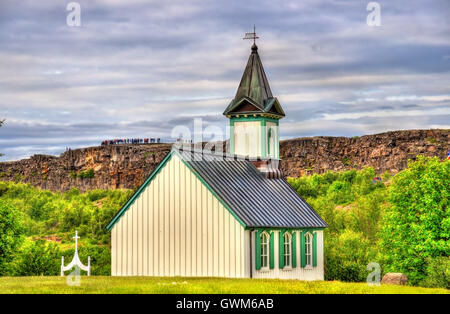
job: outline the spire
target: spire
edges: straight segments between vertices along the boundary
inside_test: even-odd
[[[249,58],[238,88],[236,95],[234,99],[239,100],[243,98],[243,97],[247,97],[254,101],[262,110],[265,104],[269,98],[273,98],[272,94],[264,69],[260,58],[258,52],[258,47],[254,43],[251,48],[251,53]]]
[[[251,52],[245,69],[240,82],[238,89],[234,98],[226,109],[224,115],[230,116],[237,113],[260,114],[266,113],[275,115],[279,118],[284,117],[284,113],[277,99],[273,95],[258,52],[258,48],[255,42],[255,39],[259,38],[254,31],[253,33],[246,33],[244,39],[253,39],[254,43],[251,47]]]

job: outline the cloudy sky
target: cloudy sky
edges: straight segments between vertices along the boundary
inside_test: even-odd
[[[381,27],[369,27],[366,21],[368,0],[311,0],[275,1],[229,0],[225,1],[189,0],[152,1],[136,0],[78,0],[81,7],[81,27],[69,27],[66,22],[68,0],[0,0],[0,118],[7,119],[0,131],[0,152],[6,154],[0,160],[15,160],[38,153],[59,154],[68,146],[73,148],[96,145],[104,138],[145,137],[160,137],[169,141],[173,127],[179,125],[192,126],[193,117],[202,117],[204,125],[214,124],[224,128],[228,121],[221,114],[235,93],[249,54],[251,42],[241,39],[256,23],[259,51],[273,92],[279,99],[287,115],[281,122],[282,138],[319,135],[351,136],[403,129],[434,128],[450,128],[450,0],[378,0],[381,7]]]

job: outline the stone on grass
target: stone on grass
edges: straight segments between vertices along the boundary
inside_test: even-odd
[[[408,281],[407,277],[405,274],[401,273],[386,273],[383,277],[381,283],[383,284],[402,285],[406,285]]]

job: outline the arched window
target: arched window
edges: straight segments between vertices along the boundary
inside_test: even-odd
[[[260,236],[261,252],[261,268],[268,268],[269,266],[269,236],[266,232],[262,232]]]
[[[308,232],[305,236],[305,250],[306,266],[312,266],[312,237],[311,233]]]
[[[284,245],[284,267],[291,267],[292,265],[292,236],[288,233],[287,232],[283,235]]]

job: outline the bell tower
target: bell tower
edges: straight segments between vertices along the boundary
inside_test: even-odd
[[[279,120],[285,116],[284,112],[276,97],[273,97],[261,60],[258,53],[258,48],[254,42],[251,48],[251,53],[235,96],[234,98],[223,113],[230,121],[230,154],[252,157],[257,157],[275,159],[279,159]],[[245,39],[251,39],[255,40],[257,37],[255,32],[251,33],[247,33]]]

